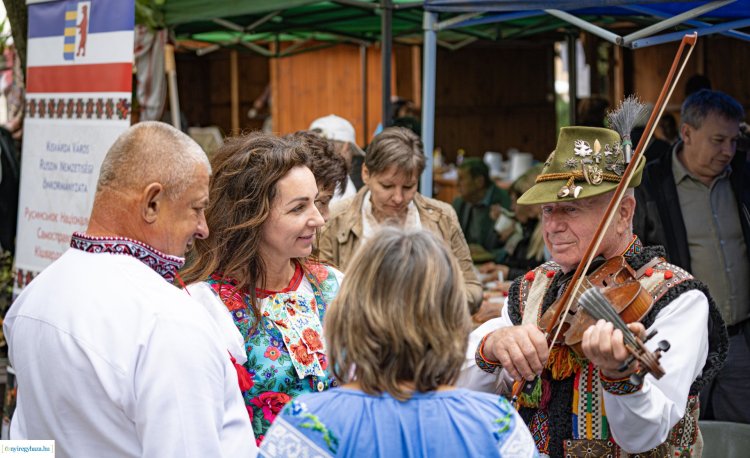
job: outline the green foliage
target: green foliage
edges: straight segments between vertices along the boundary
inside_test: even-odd
[[[555,100],[555,105],[557,124],[557,132],[558,136],[561,127],[566,127],[570,125],[570,114],[569,110],[570,102],[565,100],[557,93]]]
[[[164,28],[166,27],[162,8],[166,0],[136,0],[135,5],[135,23],[139,25],[143,25],[153,30]]]
[[[4,316],[5,313],[10,305],[12,299],[13,283],[13,271],[12,273],[13,258],[9,251],[2,251],[0,254],[0,316]]]
[[[0,23],[0,52],[6,49],[8,42],[11,38],[10,30],[9,25],[9,20],[6,16]],[[6,27],[8,30],[7,34],[5,34]]]
[[[4,250],[0,252],[0,317],[4,317],[12,301],[13,283],[13,273],[12,269],[13,263],[13,258],[9,252]],[[0,328],[0,347],[5,347],[5,339]]]

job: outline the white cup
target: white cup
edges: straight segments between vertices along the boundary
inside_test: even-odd
[[[501,212],[500,216],[497,219],[494,226],[494,230],[499,234],[503,234],[512,227],[514,226],[515,220],[505,212]]]

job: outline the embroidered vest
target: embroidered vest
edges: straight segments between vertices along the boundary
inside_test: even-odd
[[[699,405],[697,393],[689,396],[685,415],[672,429],[666,442],[649,451],[632,455],[625,453],[615,442],[610,432],[604,407],[599,369],[584,359],[578,357],[565,347],[554,347],[550,353],[550,360],[536,391],[536,398],[522,398],[522,415],[527,422],[540,452],[554,456],[577,457],[601,456],[612,457],[625,457],[701,456],[703,442],[698,426]],[[562,275],[560,266],[552,261],[543,264],[521,278],[510,291],[511,302],[518,306],[510,315],[515,324],[538,324],[544,311],[554,302],[564,282],[560,282]],[[694,279],[689,273],[678,267],[667,263],[659,256],[640,268],[638,281],[654,300],[654,306],[643,320],[647,327],[652,323],[660,309],[668,303],[657,304],[671,288]],[[552,392],[556,393],[557,400],[549,399]]]

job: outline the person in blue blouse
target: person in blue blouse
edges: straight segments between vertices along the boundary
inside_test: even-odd
[[[325,319],[325,337],[330,368],[343,385],[323,393],[300,396],[286,406],[267,433],[260,449],[260,457],[327,456],[347,457],[380,456],[439,457],[443,456],[538,457],[532,437],[518,414],[503,397],[453,387],[465,353],[471,327],[460,268],[443,242],[427,231],[385,227],[368,240],[355,256],[338,296],[330,306]]]
[[[269,427],[286,403],[299,394],[327,390],[333,382],[329,374],[322,325],[324,314],[338,291],[343,274],[331,266],[319,263],[310,258],[316,231],[325,223],[316,205],[318,187],[310,167],[312,158],[306,145],[293,139],[284,139],[268,134],[254,133],[231,139],[212,155],[211,165],[213,169],[206,218],[210,231],[209,237],[195,242],[195,255],[190,266],[183,274],[190,295],[204,305],[222,331],[223,342],[237,369],[239,388],[243,395],[256,440],[260,443]]]

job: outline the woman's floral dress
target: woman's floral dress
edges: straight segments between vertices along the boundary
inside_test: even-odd
[[[259,445],[276,416],[289,401],[301,394],[326,390],[334,382],[328,375],[324,341],[322,335],[322,324],[325,310],[338,292],[343,275],[333,267],[309,261],[303,268],[299,264],[288,287],[281,291],[255,290],[260,303],[261,322],[251,334],[255,320],[250,304],[250,296],[234,290],[235,281],[214,273],[206,282],[218,296],[231,314],[235,325],[244,339],[247,362],[238,366],[239,383],[251,421],[256,440]]]

